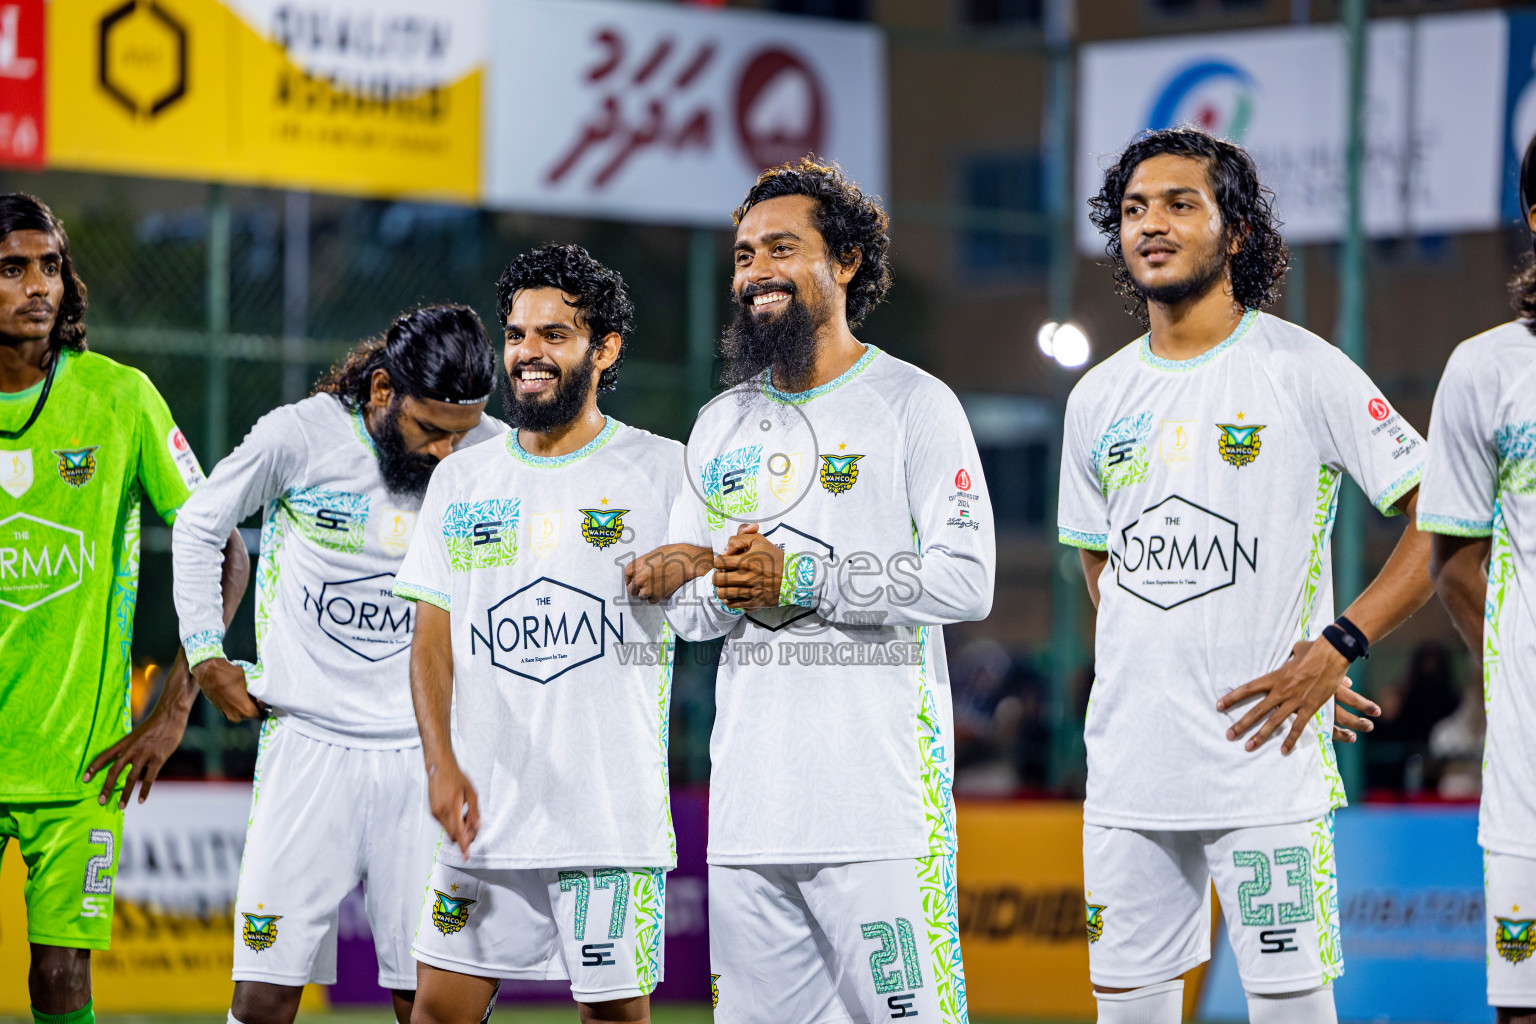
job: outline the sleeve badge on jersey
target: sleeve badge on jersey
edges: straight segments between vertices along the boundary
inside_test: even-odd
[[[77,449],[54,450],[53,454],[59,457],[58,468],[59,477],[72,487],[81,488],[91,480],[98,465],[93,454],[100,448],[99,444]]]
[[[445,936],[461,931],[468,922],[470,906],[478,901],[470,899],[455,897],[438,890],[433,890],[436,897],[432,911],[432,919],[435,927]]]
[[[204,481],[205,477],[190,445],[179,427],[173,426],[167,437],[167,447],[179,471],[183,481],[189,490],[194,489]]]
[[[281,915],[258,915],[241,912],[244,922],[242,929],[242,939],[250,949],[258,952],[268,949],[274,944],[278,934],[276,922],[281,919]]]
[[[1536,951],[1536,919],[1513,920],[1495,916],[1496,925],[1495,946],[1499,954],[1511,963],[1517,964],[1531,957]]]
[[[819,475],[820,481],[825,490],[834,495],[845,493],[856,483],[859,474],[857,463],[865,456],[861,455],[835,455],[823,454]]]

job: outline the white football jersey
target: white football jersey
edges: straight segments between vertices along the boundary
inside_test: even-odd
[[[409,648],[413,627],[414,606],[391,595],[394,576],[410,542],[422,498],[391,493],[383,482],[375,446],[359,410],[348,410],[337,397],[324,392],[265,414],[182,508],[173,532],[174,597],[182,640],[192,664],[223,654],[224,627],[220,586],[223,549],[234,526],[259,509],[265,509],[254,599],[259,663],[246,673],[249,693],[272,707],[293,731],[347,747],[396,747],[420,744],[409,689]],[[488,415],[459,443],[462,448],[505,432],[506,425]]]
[[[1436,393],[1430,430],[1431,454],[1418,504],[1419,528],[1456,537],[1492,537],[1482,655],[1487,722],[1479,835],[1481,845],[1492,852],[1536,858],[1536,340],[1526,322],[1511,322],[1465,341],[1453,352]]]
[[[709,575],[693,582],[676,620],[685,639],[728,634],[717,678],[713,735],[708,859],[715,864],[825,863],[929,856],[954,852],[953,728],[941,624],[985,618],[991,607],[996,552],[990,503],[970,427],[958,400],[944,383],[869,345],[863,357],[841,377],[811,391],[787,395],[758,380],[727,393],[701,411],[690,440],[687,510],[720,552],[745,523],[752,523],[787,555],[780,606],[734,615],[717,601]]]
[[[603,431],[585,447],[561,457],[532,456],[518,443],[517,432],[449,457],[432,477],[413,544],[398,574],[395,594],[450,611],[454,670],[453,746],[457,760],[476,790],[482,825],[466,859],[452,843],[442,843],[437,857],[449,866],[499,869],[611,865],[671,868],[676,859],[668,791],[667,749],[673,637],[663,606],[629,599],[622,568],[633,556],[670,542],[669,519],[685,479],[683,446],[609,418]]]
[[[1348,474],[1384,514],[1420,482],[1426,443],[1342,352],[1298,326],[1250,309],[1226,340],[1193,360],[1171,361],[1155,356],[1145,335],[1088,372],[1074,389],[1067,405],[1060,488],[1059,532],[1062,543],[1109,553],[1099,582],[1095,674],[1085,728],[1088,768],[1085,822],[1096,825],[1140,829],[1223,829],[1311,820],[1346,802],[1331,740],[1332,702],[1321,710],[1291,754],[1282,756],[1278,737],[1252,753],[1224,735],[1252,703],[1219,713],[1215,703],[1224,693],[1283,665],[1297,640],[1316,638],[1333,619],[1330,539],[1341,475]]]

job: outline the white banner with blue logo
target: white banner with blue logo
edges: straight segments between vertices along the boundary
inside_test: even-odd
[[[1079,242],[1085,252],[1101,253],[1104,243],[1087,219],[1086,199],[1099,189],[1103,170],[1138,132],[1190,122],[1241,144],[1253,154],[1266,185],[1274,191],[1288,241],[1323,242],[1342,235],[1347,93],[1346,42],[1337,24],[1086,45],[1081,53],[1078,150]],[[1505,165],[1504,135],[1509,19],[1499,11],[1372,21],[1368,49],[1367,154],[1363,186],[1365,226],[1374,237],[1492,229],[1498,222]],[[1528,80],[1531,55],[1525,55]]]

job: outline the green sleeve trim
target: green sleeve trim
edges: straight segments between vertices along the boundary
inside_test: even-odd
[[[779,594],[779,605],[784,606],[815,607],[815,589],[817,566],[814,556],[807,554],[790,554],[785,556]]]
[[[183,639],[183,646],[186,652],[189,668],[215,658],[227,658],[221,643],[225,634],[219,630],[205,630],[193,634]]]
[[[1060,543],[1077,548],[1098,551],[1107,551],[1107,534],[1091,534],[1073,530],[1063,527],[1058,528],[1058,538]]]
[[[1417,517],[1417,526],[1422,531],[1451,536],[1474,538],[1489,537],[1493,532],[1493,520],[1473,520],[1420,512]]]
[[[1419,464],[1410,470],[1391,485],[1376,500],[1375,505],[1382,514],[1390,517],[1400,514],[1394,506],[1407,493],[1420,484],[1423,474],[1423,465]]]
[[[731,608],[722,601],[714,587],[709,587],[709,600],[718,611],[733,618],[742,616],[744,613],[744,609]]]
[[[425,602],[440,608],[445,611],[451,612],[451,599],[449,595],[437,590],[416,584],[397,582],[392,589],[394,595],[403,599],[418,602]]]

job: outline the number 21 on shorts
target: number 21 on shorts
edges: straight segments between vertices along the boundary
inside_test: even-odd
[[[921,989],[923,982],[915,936],[910,920],[896,917],[893,928],[891,923],[880,921],[861,924],[861,933],[866,940],[880,940],[881,946],[871,953],[869,961],[876,992],[887,997],[887,1004],[893,1018],[917,1016],[915,990]],[[899,954],[901,967],[895,967]]]

